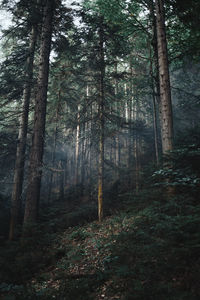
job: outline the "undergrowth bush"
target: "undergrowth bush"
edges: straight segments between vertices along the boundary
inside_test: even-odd
[[[0,291],[16,300],[31,299],[91,300],[98,299],[102,294],[104,299],[137,300],[196,300],[200,298],[200,203],[194,192],[175,195],[165,195],[162,188],[158,186],[150,189],[143,189],[138,195],[129,192],[118,197],[118,201],[123,202],[122,210],[117,211],[115,215],[105,218],[102,223],[95,222],[87,224],[87,222],[96,219],[96,207],[92,205],[81,206],[77,211],[64,212],[59,216],[59,210],[51,211],[51,221],[44,222],[34,230],[35,234],[21,243],[13,242],[11,246],[0,249],[1,274],[0,280],[4,283],[0,287]],[[90,250],[94,251],[95,257],[94,265],[90,266],[87,256]],[[85,272],[79,271],[79,266],[84,268]],[[77,271],[69,273],[69,269]],[[53,279],[51,272],[53,268]]]
[[[130,222],[128,226],[115,238],[117,242],[110,244],[110,255],[105,266],[107,271],[114,282],[110,288],[110,297],[114,296],[117,286],[123,297],[120,299],[160,300],[199,299],[200,295],[200,260],[199,256],[200,246],[200,204],[197,205],[195,199],[179,197],[175,197],[169,202],[159,201],[155,201],[141,211],[133,221],[131,212],[129,212]],[[121,284],[118,283],[122,280]]]
[[[152,176],[152,181],[154,185],[166,187],[167,186],[172,186],[176,188],[176,192],[181,193],[189,193],[187,192],[193,193],[196,197],[199,190],[200,184],[200,149],[199,145],[189,145],[178,148],[170,152],[166,157],[166,162],[165,162],[168,167],[162,168],[155,171]]]

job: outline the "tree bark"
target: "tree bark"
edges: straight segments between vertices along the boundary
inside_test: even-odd
[[[38,208],[39,202],[40,190],[42,171],[42,165],[45,131],[46,108],[47,98],[48,79],[49,69],[49,58],[51,46],[52,29],[52,25],[54,9],[54,0],[47,0],[44,12],[41,40],[40,51],[39,73],[38,75],[37,92],[35,102],[34,127],[33,131],[32,146],[30,155],[29,170],[28,181],[28,185],[25,209],[24,221],[24,225],[36,222],[38,214]]]
[[[103,188],[104,168],[104,85],[105,65],[104,57],[103,38],[103,32],[102,23],[101,21],[99,32],[99,41],[100,61],[100,68],[99,89],[99,135],[100,133],[99,140],[99,154],[98,175],[98,216],[99,222],[101,222],[103,217]]]
[[[75,151],[75,178],[74,183],[76,186],[79,182],[79,174],[80,158],[80,148],[79,150],[80,146],[80,105],[78,105],[77,110],[77,119],[76,134]]]
[[[154,138],[155,156],[156,164],[158,167],[159,163],[159,155],[158,138],[158,134],[157,117],[156,100],[156,95],[154,82],[153,65],[153,60],[151,50],[151,44],[150,47],[150,67],[150,71],[151,83],[152,95],[153,113],[153,120]]]
[[[156,10],[156,16],[157,38],[158,53],[159,73],[160,90],[161,112],[162,117],[161,124],[162,146],[162,151],[164,155],[173,149],[173,119],[172,114],[171,93],[170,84],[168,59],[167,46],[165,26],[164,11],[164,7],[163,0],[155,0]]]
[[[16,158],[14,174],[14,182],[11,201],[10,224],[9,236],[9,240],[13,240],[15,236],[15,232],[16,226],[19,220],[20,211],[21,207],[21,199],[23,183],[24,173],[25,156],[26,146],[27,132],[28,124],[29,106],[31,94],[33,73],[33,64],[35,51],[35,47],[37,38],[37,26],[33,24],[30,39],[29,48],[29,52],[27,60],[27,70],[25,76],[25,82],[23,94],[23,103],[22,114],[20,120],[20,126],[18,136],[18,141],[16,153]]]
[[[120,160],[121,153],[120,152],[120,142],[119,129],[119,125],[118,127],[118,132],[116,133],[115,142],[115,164],[117,168],[116,179],[119,179]],[[115,103],[116,101],[115,107],[117,116],[120,117],[120,109],[117,96],[118,98],[119,89],[117,76],[118,72],[118,65],[116,60],[115,67],[116,78],[115,81]]]

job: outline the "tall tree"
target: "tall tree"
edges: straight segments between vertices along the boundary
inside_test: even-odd
[[[102,17],[100,17],[99,40],[99,136],[99,156],[98,177],[98,217],[100,222],[102,221],[103,213],[103,190],[104,170],[104,80],[105,72],[104,51],[104,38],[103,25],[103,21]]]
[[[52,31],[53,17],[55,9],[55,0],[46,0],[43,16],[42,32],[41,36],[40,53],[39,70],[37,86],[37,90],[35,102],[34,125],[33,131],[32,146],[30,156],[27,194],[26,199],[24,221],[24,226],[28,223],[35,222],[37,218],[38,212],[39,197],[40,193],[40,189],[42,170],[42,164],[44,143],[45,131],[46,108],[47,98],[48,79],[49,71],[49,59],[51,47]]]
[[[155,0],[156,14],[157,39],[158,58],[159,70],[160,95],[161,107],[161,126],[162,146],[163,155],[164,154],[173,149],[173,118],[172,114],[171,93],[169,73],[169,65],[168,60],[167,45],[165,25],[164,3],[163,0]]]
[[[11,210],[10,225],[9,238],[11,241],[14,237],[14,233],[16,225],[18,221],[20,212],[21,204],[21,198],[23,182],[24,174],[25,153],[26,147],[26,143],[28,123],[29,105],[30,101],[32,84],[33,70],[33,64],[34,58],[35,48],[37,37],[37,24],[33,24],[30,39],[29,52],[27,60],[27,69],[25,77],[25,82],[23,96],[23,105],[19,131],[18,137],[18,141],[16,153],[16,158],[14,174],[14,182],[11,201]]]

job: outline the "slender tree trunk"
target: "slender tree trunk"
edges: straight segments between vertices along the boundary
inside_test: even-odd
[[[89,110],[87,110],[87,114],[88,120],[86,124],[86,150],[85,150],[87,153],[87,166],[85,176],[87,179],[87,184],[89,187],[89,193],[90,195],[91,183],[91,134],[92,134],[91,130],[92,126],[90,118],[91,120],[92,116],[92,104]],[[86,96],[87,102],[89,101],[90,93],[90,89],[88,84],[87,83],[86,90]],[[88,103],[85,104],[88,105]]]
[[[155,98],[158,105],[159,113],[159,120],[161,125],[162,116],[161,109],[160,92],[159,73],[158,51],[157,36],[157,25],[155,11],[155,6],[153,0],[151,0],[149,3],[150,19],[151,17],[152,25],[152,41],[151,41],[153,49],[153,61],[155,68],[155,74],[153,74],[153,78],[155,90]]]
[[[150,46],[150,69],[151,85],[152,93],[153,111],[153,120],[154,136],[154,140],[155,154],[156,164],[158,167],[159,163],[159,159],[158,136],[157,116],[156,103],[156,96],[154,83],[153,68],[153,59],[151,53],[151,44]]]
[[[37,38],[37,30],[36,25],[34,25],[31,32],[29,48],[29,54],[27,60],[27,70],[25,78],[25,82],[23,94],[23,104],[22,113],[20,121],[20,125],[18,137],[18,143],[16,153],[16,158],[14,174],[14,182],[11,201],[11,214],[10,221],[9,240],[12,240],[15,236],[15,228],[19,220],[20,211],[21,205],[21,198],[23,182],[24,174],[25,155],[28,123],[29,107],[30,99],[31,95],[33,72],[33,64],[35,51],[35,47]]]
[[[103,45],[104,47],[103,36],[103,31],[102,24],[101,22],[99,33],[99,40],[100,60],[100,69],[99,90],[99,128],[100,130],[99,135],[100,133],[99,140],[99,154],[98,175],[98,216],[99,222],[101,222],[103,217],[103,188],[104,168],[104,83],[105,69],[104,54],[104,50]]]
[[[135,185],[137,186],[137,139],[137,133],[136,131],[134,135],[133,127],[133,123],[134,121],[137,125],[137,105],[134,93],[133,78],[133,70],[132,61],[132,57],[131,55],[130,62],[130,72],[131,76],[130,83],[130,91],[131,93],[129,107],[129,136],[128,134],[129,140],[129,156],[130,180],[130,189],[134,188],[133,187],[134,182],[133,181],[134,175],[135,175]],[[133,161],[133,156],[134,154],[135,162],[135,170],[136,170],[135,174],[134,174]]]
[[[80,196],[83,196],[84,194],[85,177],[86,171],[86,127],[87,123],[83,123],[80,129],[80,147],[79,162],[80,174],[79,181],[81,185]]]
[[[120,161],[120,143],[119,134],[119,129],[118,131],[116,134],[115,141],[115,163],[117,168],[116,179],[119,179],[119,175]],[[115,91],[116,113],[119,118],[120,116],[120,109],[118,101],[118,97],[119,89],[117,76],[118,70],[118,65],[116,60],[115,67],[116,78],[115,81]],[[119,126],[118,125],[118,130],[119,128]]]
[[[131,190],[133,183],[133,173],[132,175],[133,167],[133,156],[134,152],[133,147],[133,134],[132,123],[134,119],[133,118],[132,110],[133,108],[133,99],[132,82],[132,76],[131,79],[131,94],[128,107],[128,119],[129,121],[127,137],[128,153],[128,161],[129,179],[129,187]]]
[[[61,88],[59,85],[58,94],[57,105],[56,109],[55,122],[54,136],[53,143],[52,153],[51,160],[51,164],[52,168],[54,167],[56,156],[56,147],[57,143],[58,127],[59,114],[60,110],[61,94]],[[52,171],[50,171],[49,186],[49,188],[47,200],[48,207],[51,201],[52,192],[53,182],[53,177],[54,175]],[[60,83],[61,79],[61,77],[59,81]]]
[[[138,130],[137,127],[134,136],[134,149],[135,167],[135,187],[136,195],[139,191],[140,181],[140,176],[141,166],[140,161],[141,149],[140,138],[138,134]],[[135,99],[134,112],[134,119],[137,125],[137,123],[139,118],[138,114],[139,108],[139,104],[137,99]]]
[[[76,137],[75,154],[75,184],[76,186],[79,182],[79,164],[80,160],[79,153],[80,155],[79,151],[80,143],[80,105],[78,105],[77,112],[77,122],[76,133]]]
[[[164,13],[164,9],[163,0],[155,0],[156,10],[156,14],[157,36],[158,55],[159,71],[160,93],[161,108],[161,112],[162,116],[161,125],[162,131],[161,129],[162,139],[162,149],[164,155],[169,151],[173,149],[173,119],[172,115],[171,94],[170,83],[169,72],[169,68],[167,50],[167,45],[165,27]]]
[[[156,104],[155,97],[155,93],[154,86],[152,86],[152,90],[153,96],[152,94],[153,108],[153,120],[154,136],[154,140],[155,154],[156,164],[158,167],[159,163],[159,157],[158,138],[158,134],[157,117]]]
[[[129,128],[125,129],[123,129],[123,137],[124,135],[123,142],[123,148],[125,148],[125,159],[127,168],[129,168],[129,146],[128,142]],[[128,94],[127,83],[125,83],[124,86],[125,103],[125,106],[123,116],[127,125],[129,122],[129,105]]]
[[[38,214],[39,199],[40,193],[40,188],[42,172],[42,165],[45,131],[46,108],[47,98],[48,79],[49,69],[49,58],[51,46],[52,28],[53,17],[54,9],[54,0],[47,0],[46,5],[44,11],[44,15],[42,31],[41,37],[40,54],[39,72],[38,76],[37,91],[35,102],[34,126],[33,133],[32,146],[30,155],[27,196],[26,199],[24,221],[24,225],[31,223],[36,222]]]
[[[51,166],[54,167],[56,155],[56,147],[57,141],[58,127],[58,123],[57,125],[58,119],[58,109],[57,107],[56,116],[56,123],[54,131],[54,135],[53,146],[51,158]],[[50,173],[49,184],[49,189],[48,193],[47,202],[48,206],[50,205],[52,193],[53,181],[53,171],[49,171],[52,173]]]
[[[64,199],[64,167],[63,162],[61,159],[58,164],[58,169],[62,170],[61,172],[60,170],[59,177],[59,201],[63,201]]]
[[[137,131],[135,135],[134,145],[134,149],[135,163],[135,190],[137,195],[139,191],[140,177],[140,168],[141,170],[140,163],[139,153],[140,145],[140,141]]]
[[[127,85],[125,82],[124,87],[124,92],[126,100],[125,104],[124,117],[127,124],[128,122],[128,107],[127,92]]]
[[[90,121],[89,126],[89,186],[90,198],[92,198],[92,192],[91,194],[92,188],[92,167],[93,155],[92,138],[92,121]],[[91,105],[90,114],[91,112],[91,120],[93,117],[93,105]]]

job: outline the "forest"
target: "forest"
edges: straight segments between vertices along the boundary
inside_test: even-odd
[[[0,24],[0,61],[0,299],[5,300],[51,299],[68,300],[200,300],[200,122],[200,0],[194,0],[51,0],[0,0],[0,14],[6,17]]]

